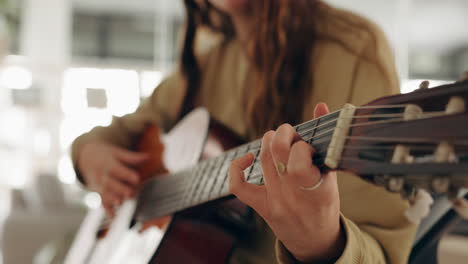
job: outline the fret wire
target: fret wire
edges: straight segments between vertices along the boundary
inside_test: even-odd
[[[182,194],[181,203],[182,206],[186,206],[184,205],[187,204],[187,201],[190,197],[190,195],[194,187],[193,188],[193,184],[188,184],[187,188],[186,189]],[[196,169],[193,173],[188,175],[187,178],[188,178],[187,182],[190,183],[191,183],[196,176],[200,171],[200,169]]]
[[[194,181],[199,181],[201,176],[204,172],[207,163],[205,161],[202,166],[201,165],[194,175],[193,173],[191,179],[193,183],[190,185],[189,189],[184,195],[184,201],[181,203],[184,204],[190,204],[193,194],[195,191],[196,185]]]
[[[210,159],[206,168],[204,172],[201,176],[200,182],[199,185],[199,189],[197,188],[192,198],[193,202],[197,202],[198,199],[199,201],[199,197],[201,194],[202,190],[204,187],[206,183],[206,182],[211,175],[210,172],[211,172],[213,167],[216,163],[216,161],[218,158],[217,156],[216,158]]]
[[[189,192],[184,192],[187,194],[191,194],[197,191],[201,183],[199,175],[197,178],[196,176],[197,183]],[[169,204],[167,205],[171,205],[176,201],[172,201],[174,199],[169,199],[167,198],[171,198],[166,196],[166,198],[159,201],[159,203],[163,203],[164,205]],[[224,176],[224,178],[222,182],[220,193],[222,193],[226,184],[226,181],[228,173],[226,172]],[[251,145],[247,144],[246,147],[252,146],[256,146],[261,147],[261,140],[257,140],[253,142],[252,141]],[[202,164],[202,168],[196,172],[205,172],[207,168],[206,166],[210,166],[205,163],[206,162],[201,162]],[[256,166],[260,168],[261,168],[260,163],[261,162],[257,162],[252,165],[251,173],[252,172],[254,171]],[[235,156],[240,152],[241,152],[243,146],[239,146],[236,150],[236,151],[233,156]],[[319,130],[319,126],[316,125],[316,127],[312,129],[311,129],[315,135],[318,130]],[[263,178],[261,174],[260,175],[260,184],[264,183],[263,182]],[[189,204],[193,205],[195,204],[193,200],[188,200]],[[183,203],[181,207],[182,208],[186,208],[186,203]],[[176,194],[172,194],[171,193],[171,197],[178,196]],[[255,150],[259,152],[259,149]],[[200,175],[200,173],[196,174]],[[190,185],[194,186],[194,184]],[[317,122],[314,123],[317,124]],[[303,132],[305,131],[300,131]]]
[[[166,197],[161,199],[160,200],[158,204],[161,204],[162,206],[157,208],[160,212],[164,212],[163,213],[159,213],[160,216],[175,212],[173,204],[177,202],[177,200],[179,199],[175,198]],[[199,204],[201,204],[207,201],[214,200],[223,196],[218,196],[218,197],[207,199],[196,203],[194,202],[190,204],[190,206],[185,205],[177,207],[177,210],[185,209],[189,207],[195,206]],[[254,184],[260,185],[258,184],[262,185],[264,184],[263,179],[264,179],[262,174],[254,174],[251,178],[251,179],[255,179],[260,178],[260,182]],[[227,196],[230,193],[226,193]]]
[[[245,181],[247,181],[248,182],[253,171],[255,163],[260,161],[259,160],[260,150],[255,150],[253,163],[250,167],[248,173],[247,172]]]
[[[296,131],[301,132],[305,129],[300,128],[305,126],[307,129],[307,125],[309,126],[313,126],[315,124],[320,123],[322,124],[312,129],[315,129],[320,128],[320,127],[337,121],[339,116],[340,110],[332,113],[310,121],[304,123],[300,125],[296,126]],[[306,130],[306,132],[310,131],[311,130]],[[308,124],[309,122],[312,124]]]
[[[251,150],[255,150],[261,146],[261,140],[257,140],[245,145],[241,145],[235,149],[245,147],[246,145],[250,145]],[[326,124],[325,123],[321,125],[309,130],[310,131],[305,131],[306,132],[308,132],[313,131],[314,137],[319,137],[326,136],[326,134],[320,134],[315,136],[315,131],[321,131],[321,127]],[[198,163],[197,166],[198,167],[205,165],[209,160],[203,160]],[[314,123],[315,124],[317,120],[321,119],[325,119],[323,117],[308,122],[310,122],[314,121]],[[304,126],[307,122],[305,123],[298,126]],[[298,128],[300,132],[304,132],[299,129],[301,128]],[[308,133],[303,133],[305,134],[301,136],[303,136]],[[337,113],[339,111],[337,111],[333,113]],[[328,129],[326,132],[330,132]],[[328,119],[330,118],[327,114]]]
[[[196,198],[199,191],[199,189],[201,186],[201,184],[207,176],[207,170],[211,169],[212,164],[210,163],[214,160],[212,159],[209,160],[207,160],[206,165],[203,170],[198,177],[199,179],[195,188],[194,189],[190,199],[190,203],[194,203],[196,202]]]
[[[250,143],[249,144],[251,149],[256,149],[261,147],[261,139],[258,139],[254,141]]]
[[[225,160],[223,160],[223,165],[221,166],[219,166],[219,168],[216,174],[215,175],[216,178],[223,177],[223,178],[227,178],[228,173],[228,169],[232,159],[227,162],[228,164],[226,165],[224,164]],[[235,154],[234,155],[235,157],[238,153],[242,153],[243,154],[248,152],[251,145],[250,144],[246,144],[244,145],[243,145],[239,148],[237,150]],[[221,175],[220,173],[224,166],[226,166],[226,172],[225,172]],[[209,194],[208,192],[208,194],[207,198],[210,197],[211,189]]]
[[[223,168],[224,164],[226,161],[226,156],[223,155],[222,157],[216,165],[216,169],[213,174],[214,175],[210,176],[205,186],[203,194],[203,197],[209,197],[212,189],[215,183],[217,178],[218,178],[222,168]]]
[[[302,127],[307,127],[307,124],[310,122],[312,122],[320,120],[327,120],[327,121],[332,118],[336,119],[339,115],[341,111],[341,109],[325,115],[321,117],[313,119],[314,120],[307,121],[303,123],[296,126],[298,131],[302,130]]]
[[[221,194],[223,189],[224,189],[224,185],[226,184],[226,180],[228,176],[228,173],[226,173],[222,178],[220,189],[219,194]],[[240,148],[239,148],[234,152],[233,159],[232,157],[231,161],[235,159],[235,157],[236,159]]]
[[[311,130],[311,129],[315,129],[317,125],[318,121],[318,119],[314,119],[314,120],[309,121],[301,125],[295,127],[297,133],[299,133],[299,134],[304,131],[307,132]]]
[[[217,186],[223,186],[219,184],[222,184],[221,178],[228,174],[228,169],[230,164],[232,160],[235,155],[235,151],[228,151],[227,155],[225,155],[226,157],[225,162],[224,162],[222,167],[220,170],[220,174],[216,177],[212,187],[211,188],[209,198],[217,197],[217,193],[216,191],[220,188]]]
[[[192,173],[188,174],[187,177],[187,181],[185,182],[193,182],[193,180],[197,178],[202,168],[201,166],[197,166]],[[183,193],[181,201],[182,204],[185,204],[187,199],[189,199],[190,196],[189,196],[192,191],[193,191],[194,185],[193,183],[191,184],[189,184],[187,190]]]
[[[186,194],[186,199],[183,203],[184,205],[188,204],[189,205],[195,203],[194,198],[197,193],[197,187],[192,184],[193,188],[192,186],[191,191]],[[208,161],[211,161],[209,160],[202,160],[205,162],[205,166],[202,168],[201,168],[199,172],[195,177],[201,181],[204,179],[202,179],[206,173],[206,170],[211,166]],[[212,158],[211,160],[213,160]]]
[[[256,166],[260,168],[261,168],[260,163],[261,162],[259,162],[252,165],[252,170],[250,171],[254,171]],[[226,173],[220,193],[223,191],[225,182],[226,184],[227,173]],[[207,167],[207,163],[204,163],[202,167],[202,171],[205,171]],[[197,187],[191,189],[191,191],[187,192],[188,194],[192,194],[196,189],[197,191]],[[315,133],[319,130],[318,125],[316,128],[312,129],[314,132]],[[260,182],[260,184],[263,184],[263,177],[261,177]],[[191,202],[188,204],[196,204],[192,201],[188,201]],[[258,141],[254,143],[257,143],[260,147],[259,141]],[[241,150],[240,146],[237,150]],[[237,152],[233,155],[236,156]],[[311,136],[312,140],[314,136]],[[257,150],[258,152],[260,151],[258,150]],[[261,173],[260,176],[262,176]],[[198,186],[200,184],[199,182]],[[193,183],[192,186],[194,186]],[[163,202],[166,203],[168,202]],[[184,205],[186,204],[185,202]],[[183,205],[182,208],[184,207]],[[324,129],[323,127],[322,129]],[[198,176],[197,178],[199,178]]]
[[[320,119],[316,119],[315,126],[313,130],[312,129],[311,139],[313,139],[316,135],[319,128],[319,125],[322,125],[320,124],[321,119],[319,118]],[[310,143],[312,143],[312,140],[310,140]]]
[[[243,154],[241,155],[244,155],[249,152],[251,145],[249,144],[248,143],[243,151],[242,150]],[[245,170],[244,172],[244,178],[245,176]],[[257,157],[255,157],[254,162],[256,158]]]
[[[252,167],[251,174],[254,173],[255,176],[257,172],[258,175],[258,173],[262,174],[261,163],[260,159],[256,159],[258,160],[250,167]],[[253,182],[251,182],[252,178],[253,177],[249,177],[248,183],[253,183],[257,184],[259,183]],[[260,155],[259,153],[258,155]],[[260,154],[260,151],[259,152]]]
[[[205,196],[208,191],[206,190],[210,188],[212,183],[217,176],[218,172],[220,169],[224,161],[224,160],[223,156],[219,156],[214,160],[217,162],[214,162],[212,167],[214,167],[215,168],[211,170],[211,173],[207,174],[206,180],[203,185],[202,189],[200,192],[200,194],[197,200],[199,201],[206,198],[205,197]]]
[[[170,199],[172,200],[164,199],[159,203],[163,206],[152,208],[150,209],[157,209],[158,213],[155,213],[156,217],[167,215],[177,212],[177,211],[186,209],[186,208],[195,206],[210,201],[217,199],[222,197],[215,197],[217,198],[212,198],[203,200],[198,203],[193,203],[189,206],[181,206],[175,207],[174,204],[176,204],[177,200],[175,199]],[[257,174],[252,177],[257,178],[259,177],[263,178],[261,174]],[[174,208],[178,208],[175,211]]]

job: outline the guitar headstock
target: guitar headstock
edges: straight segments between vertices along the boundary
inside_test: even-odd
[[[370,181],[375,184],[385,186],[389,191],[402,193],[405,198],[411,199],[415,195],[418,188],[422,188],[432,192],[445,193],[452,197],[456,197],[460,189],[468,187],[468,81],[460,82],[429,89],[427,82],[422,83],[420,88],[412,93],[385,97],[374,101],[362,107],[355,108],[339,161],[336,168],[351,171]]]

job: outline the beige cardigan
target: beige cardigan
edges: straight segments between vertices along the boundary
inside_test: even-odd
[[[398,92],[398,83],[392,53],[382,32],[372,23],[351,13],[325,6],[322,13],[323,17],[319,25],[319,40],[315,48],[312,60],[313,69],[310,73],[313,77],[312,91],[306,100],[303,116],[304,121],[312,119],[314,106],[319,102],[327,102],[331,110],[335,110],[347,103],[360,105],[378,97]],[[342,216],[347,238],[345,250],[337,263],[406,263],[411,247],[416,227],[408,222],[402,213],[409,205],[396,194],[390,194],[382,188],[374,186],[350,174],[340,173],[338,179],[341,203]],[[242,94],[251,82],[252,75],[242,50],[234,40],[216,46],[203,56],[201,89],[196,101],[196,105],[206,107],[213,116],[240,135],[252,140],[242,114]],[[180,72],[175,72],[163,81],[151,96],[140,105],[136,112],[114,120],[109,127],[97,127],[75,140],[72,149],[72,158],[76,165],[77,156],[84,143],[100,140],[124,147],[129,148],[133,139],[141,133],[146,122],[158,123],[168,130],[175,124],[184,94],[184,85]],[[258,224],[263,226],[258,232],[252,235],[252,239],[243,243],[235,250],[231,263],[295,263],[281,243],[276,243],[276,257],[274,247],[275,240],[271,230],[258,218]]]

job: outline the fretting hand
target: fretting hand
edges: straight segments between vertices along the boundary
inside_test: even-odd
[[[230,191],[243,202],[250,206],[267,222],[278,238],[297,260],[302,262],[325,261],[339,257],[344,249],[345,239],[340,223],[340,203],[336,176],[334,172],[322,175],[316,166],[311,163],[314,150],[311,146],[302,140],[292,126],[286,124],[281,126],[275,131],[269,131],[263,136],[260,157],[264,177],[265,185],[261,186],[251,184],[245,181],[243,171],[252,164],[254,157],[251,153],[233,161],[229,169],[230,185]],[[315,110],[315,118],[328,113],[328,107],[324,104],[318,104]]]
[[[78,159],[78,167],[83,176],[85,182],[89,189],[98,192],[101,197],[103,207],[110,216],[114,216],[114,210],[115,206],[119,205],[126,199],[133,197],[136,193],[140,180],[140,176],[134,168],[136,166],[148,160],[148,155],[131,151],[111,145],[111,144],[100,142],[92,142],[84,145],[81,150]]]

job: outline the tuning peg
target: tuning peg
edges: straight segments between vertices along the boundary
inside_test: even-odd
[[[454,148],[452,145],[445,141],[444,141],[440,143],[439,143],[434,154],[436,162],[441,163],[447,162],[454,163],[456,162],[456,157],[455,153]]]
[[[386,185],[387,189],[388,190],[392,192],[401,192],[403,189],[404,184],[404,180],[403,177],[391,177],[388,179],[387,186]]]
[[[465,101],[462,97],[458,96],[454,96],[452,97],[451,97],[446,107],[445,113],[447,114],[451,114],[462,113],[465,111]]]
[[[394,150],[392,158],[391,163],[395,164],[406,163],[407,160],[410,152],[410,149],[406,146],[402,145],[398,144],[400,145],[396,145]]]
[[[407,104],[404,111],[404,115],[403,117],[405,121],[414,120],[419,118],[422,116],[423,112],[422,108],[417,105],[413,104]]]
[[[428,80],[424,80],[426,81],[421,82],[419,86],[419,89],[428,89],[430,85],[430,82]]]
[[[411,205],[411,207],[406,210],[404,214],[409,221],[415,224],[418,224],[424,218],[429,214],[431,204],[433,204],[433,200],[431,196],[427,191],[420,189],[417,190],[413,188],[411,195],[412,196],[409,200]]]
[[[449,177],[448,177],[438,176],[440,177],[435,177],[432,179],[431,186],[432,190],[437,193],[444,193],[448,192],[450,185],[450,181]]]

